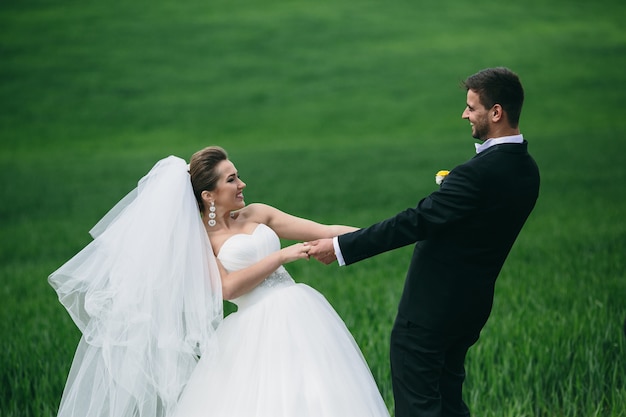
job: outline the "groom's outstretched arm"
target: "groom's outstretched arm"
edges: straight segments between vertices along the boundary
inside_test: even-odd
[[[332,238],[327,238],[325,239],[320,239],[315,241],[309,242],[310,246],[310,249],[308,253],[310,257],[313,257],[319,261],[327,265],[333,262],[337,259],[336,256]]]

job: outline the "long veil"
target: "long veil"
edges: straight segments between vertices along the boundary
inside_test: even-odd
[[[79,343],[63,395],[58,415],[64,417],[165,417],[170,414],[200,355],[211,355],[215,348],[214,332],[223,317],[221,286],[219,271],[194,198],[186,161],[171,155],[160,161],[139,181],[138,186],[117,204],[90,232],[94,239],[80,252],[49,276],[49,281],[83,335]]]

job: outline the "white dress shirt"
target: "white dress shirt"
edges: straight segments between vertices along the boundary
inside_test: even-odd
[[[517,144],[523,143],[523,135],[519,134],[519,135],[506,136],[497,138],[490,138],[482,143],[476,143],[475,146],[477,154],[482,152],[492,146],[500,144],[509,143],[519,143]]]

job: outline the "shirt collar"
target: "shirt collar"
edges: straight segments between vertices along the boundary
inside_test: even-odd
[[[497,138],[488,138],[485,142],[478,144],[480,143],[475,143],[476,153],[478,154],[491,147],[495,145],[507,143],[516,143],[518,144],[523,143],[523,135],[519,134],[519,135],[506,136]]]

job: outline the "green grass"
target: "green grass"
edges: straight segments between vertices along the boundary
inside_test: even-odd
[[[626,32],[623,25],[626,4],[613,0],[585,2],[527,0],[508,4],[478,0],[474,2],[275,1],[95,2],[32,0],[0,3],[0,367],[0,417],[54,416],[79,335],[45,278],[89,241],[88,230],[159,159],[172,153],[183,157],[208,144],[226,146],[248,185],[247,202],[262,201],[319,221],[365,226],[411,206],[434,188],[434,172],[454,166],[473,155],[469,127],[460,117],[466,100],[458,82],[486,66],[505,65],[520,73],[527,95],[521,126],[542,171],[541,197],[499,278],[493,313],[480,339],[468,354],[465,396],[475,416],[626,416],[626,339],[621,331],[626,312],[626,192],[626,120],[622,115],[626,98]],[[387,342],[412,248],[404,248],[344,269],[299,261],[287,267],[297,280],[312,284],[328,298],[354,334],[392,411]]]

